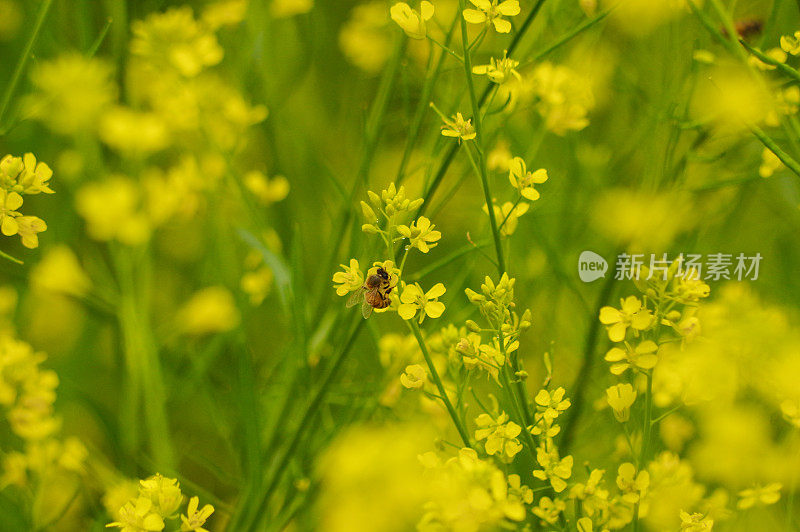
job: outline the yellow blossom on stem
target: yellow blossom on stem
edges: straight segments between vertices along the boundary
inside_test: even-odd
[[[438,245],[438,242],[441,238],[441,232],[434,229],[435,225],[427,218],[422,215],[419,219],[409,225],[411,226],[401,225],[397,226],[397,230],[401,235],[409,240],[409,247],[419,249],[422,253],[426,253],[432,248]]]
[[[585,483],[577,483],[571,489],[569,495],[571,499],[576,499],[580,501],[583,510],[588,516],[593,516],[606,510],[608,506],[609,491],[600,487],[605,471],[598,469],[594,469]]]
[[[181,516],[182,525],[181,526],[181,532],[208,532],[206,529],[202,528],[208,518],[214,511],[214,507],[209,504],[204,505],[202,509],[198,510],[199,502],[199,498],[195,496],[190,499],[187,508],[187,513]]]
[[[127,502],[118,512],[118,521],[112,522],[106,525],[107,528],[115,527],[122,529],[123,532],[137,532],[141,531],[150,532],[160,531],[164,529],[165,524],[162,516],[153,511],[153,503],[151,499],[142,496],[131,502]]]
[[[538,409],[549,424],[558,417],[560,413],[568,409],[571,405],[570,399],[564,399],[565,391],[564,387],[560,387],[551,392],[544,389],[540,390],[534,399]]]
[[[516,230],[521,216],[528,212],[529,208],[529,204],[524,202],[515,204],[509,201],[500,206],[493,204],[493,209],[495,218],[498,222],[501,235],[508,236],[512,235]],[[488,215],[488,208],[484,203],[483,210]]]
[[[511,79],[511,77],[521,81],[521,77],[516,68],[520,62],[507,57],[507,51],[504,51],[504,56],[500,59],[491,58],[489,64],[474,66],[472,70],[473,74],[480,75],[487,75],[488,79],[497,84],[502,84]]]
[[[477,135],[470,118],[465,120],[462,114],[459,112],[452,118],[454,119],[443,118],[445,125],[441,126],[443,136],[457,138],[460,143],[463,140],[467,141],[475,139]]]
[[[523,197],[531,201],[536,201],[540,196],[539,192],[534,188],[534,185],[543,183],[547,181],[548,175],[546,169],[539,169],[533,172],[529,172],[523,159],[519,157],[514,157],[509,165],[509,180],[512,186],[517,189]]]
[[[621,301],[621,308],[617,309],[613,307],[607,306],[601,308],[599,318],[602,323],[607,326],[608,335],[610,340],[614,342],[620,342],[624,340],[628,328],[632,328],[635,332],[647,329],[652,324],[652,316],[650,310],[643,307],[642,302],[635,296],[631,296]]]
[[[608,405],[613,409],[615,418],[620,422],[628,422],[630,415],[630,408],[637,396],[637,392],[634,390],[632,385],[628,383],[624,383],[609,387],[606,391]]]
[[[482,414],[475,419],[476,423],[478,427],[475,432],[475,438],[479,441],[486,439],[485,448],[487,454],[492,455],[500,455],[501,458],[510,460],[522,450],[522,446],[517,437],[521,433],[522,429],[519,425],[509,420],[508,415],[502,412],[496,419],[488,414]]]
[[[780,46],[783,51],[790,54],[795,56],[800,55],[800,31],[796,31],[793,35],[789,35],[781,36],[780,41]]]
[[[404,2],[399,2],[393,5],[390,11],[391,18],[400,26],[408,37],[415,39],[424,39],[427,35],[426,22],[432,18],[434,14],[434,7],[431,2],[424,0],[420,3],[420,10],[416,11]]]
[[[548,451],[543,447],[537,447],[537,462],[543,468],[532,472],[535,478],[542,480],[549,480],[553,489],[558,493],[562,492],[567,486],[566,480],[572,475],[573,457],[570,455],[560,459],[556,448]]]
[[[618,474],[616,482],[618,487],[622,493],[622,500],[630,504],[636,504],[646,493],[650,483],[650,477],[648,471],[639,471],[637,475],[635,466],[631,463],[626,462],[620,465],[618,469]]]
[[[333,282],[339,285],[335,287],[337,295],[344,296],[351,292],[355,291],[362,287],[364,283],[364,276],[360,269],[357,259],[350,259],[349,266],[342,264],[343,271],[336,272],[333,276]]]
[[[398,313],[403,319],[408,320],[413,319],[419,310],[419,323],[422,323],[425,317],[437,318],[441,316],[445,309],[444,303],[438,301],[438,298],[444,294],[446,290],[442,283],[438,283],[431,288],[428,292],[424,292],[418,283],[406,285],[400,297],[401,304],[398,309]]]
[[[653,341],[647,340],[639,344],[634,348],[626,344],[625,349],[615,347],[609,350],[605,356],[605,360],[612,363],[610,370],[612,374],[619,375],[631,368],[639,370],[648,370],[653,368],[658,361],[658,357],[657,353],[658,347]]]
[[[408,389],[419,389],[423,387],[427,381],[427,372],[421,365],[416,364],[406,366],[404,373],[400,377],[401,384]]]
[[[474,24],[492,23],[495,29],[499,33],[509,33],[512,28],[511,23],[502,17],[512,17],[520,14],[520,6],[518,0],[505,0],[499,3],[498,0],[469,0],[477,9],[468,8],[463,10],[463,17],[468,22]]]
[[[539,500],[537,507],[533,508],[532,513],[548,524],[553,525],[557,523],[560,515],[566,508],[566,503],[562,500],[558,498],[552,499],[546,496],[542,496]]]

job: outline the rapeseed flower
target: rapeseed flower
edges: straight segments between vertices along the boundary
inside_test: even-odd
[[[630,408],[638,395],[631,384],[625,383],[607,388],[606,392],[608,405],[612,408],[615,417],[618,421],[623,423],[628,421],[630,416]]]
[[[640,343],[634,347],[626,344],[625,349],[614,347],[607,352],[605,356],[606,361],[612,363],[610,370],[612,374],[617,375],[624,373],[627,369],[631,368],[635,370],[650,370],[658,363],[658,346],[654,341],[647,340]]]
[[[546,169],[539,169],[533,172],[529,172],[523,159],[519,157],[514,157],[509,164],[509,180],[512,186],[518,190],[523,197],[531,201],[539,200],[540,194],[534,187],[535,184],[540,184],[546,182],[548,178]]]
[[[497,84],[502,84],[511,79],[512,77],[521,80],[521,76],[516,69],[520,62],[507,57],[507,51],[504,51],[503,57],[499,59],[491,58],[489,64],[474,66],[472,70],[473,74],[481,75],[485,75],[493,82]]]
[[[398,309],[398,313],[404,320],[409,320],[415,317],[419,311],[419,323],[421,324],[426,316],[433,318],[437,318],[441,316],[446,308],[444,304],[437,299],[444,294],[446,290],[442,283],[438,283],[425,293],[418,283],[413,284],[406,285],[400,297],[401,304]]]
[[[511,22],[502,17],[512,17],[520,14],[520,6],[518,0],[505,0],[499,3],[499,0],[469,0],[477,9],[468,8],[463,10],[463,16],[466,21],[473,24],[478,24],[491,23],[497,33],[509,33],[512,28]]]
[[[417,249],[423,253],[427,253],[432,248],[438,245],[438,241],[441,237],[441,232],[434,229],[435,225],[427,218],[422,215],[419,219],[409,225],[411,226],[401,225],[397,225],[397,232],[401,235],[409,240],[408,247]]]
[[[546,450],[542,445],[536,449],[536,458],[538,463],[542,468],[533,471],[533,475],[538,479],[545,481],[549,481],[555,492],[559,493],[565,490],[567,486],[566,480],[570,478],[572,474],[573,462],[573,457],[570,455],[560,459],[557,449]]]
[[[633,330],[635,334],[646,329],[651,325],[653,320],[651,311],[643,306],[641,301],[635,296],[630,296],[621,301],[620,310],[609,306],[601,307],[599,320],[607,327],[609,339],[614,342],[620,342],[625,339],[626,333],[629,328]]]
[[[202,509],[198,510],[199,503],[199,499],[197,496],[190,498],[185,515],[181,515],[181,532],[209,532],[202,527],[214,511],[214,507],[209,504],[204,505]]]
[[[400,377],[401,384],[408,389],[419,389],[423,387],[427,381],[427,372],[420,364],[414,364],[406,367],[404,372]]]
[[[459,143],[463,140],[467,141],[475,139],[477,135],[470,118],[465,120],[461,113],[459,112],[451,119],[443,118],[445,125],[441,126],[441,132],[443,136],[457,138]]]
[[[419,11],[412,9],[409,5],[404,2],[399,2],[393,5],[390,11],[391,17],[403,30],[407,36],[413,39],[425,39],[427,33],[426,22],[432,18],[434,14],[434,5],[426,0],[422,0]]]

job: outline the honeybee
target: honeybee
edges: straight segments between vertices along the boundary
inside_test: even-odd
[[[375,308],[380,309],[388,307],[391,302],[388,296],[392,292],[391,279],[389,273],[381,267],[378,267],[375,274],[369,276],[363,285],[351,295],[347,302],[347,308],[352,307],[361,301],[362,305],[361,307],[362,315],[365,319],[369,317]]]

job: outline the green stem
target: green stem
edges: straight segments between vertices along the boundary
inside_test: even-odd
[[[9,104],[23,73],[28,60],[31,54],[31,51],[37,39],[50,8],[52,4],[52,0],[44,0],[39,8],[33,30],[18,61],[12,76],[11,80],[4,93],[2,101],[0,104],[0,124],[2,124],[4,116]]]
[[[430,355],[425,342],[421,334],[418,323],[414,319],[406,320],[407,325],[412,331],[416,338],[424,357],[433,380],[441,396],[442,401],[447,409],[465,446],[471,447],[468,433],[450,400]]]
[[[786,166],[788,168],[797,175],[800,176],[800,163],[799,163],[787,153],[779,147],[775,141],[756,125],[750,125],[749,127],[754,135],[762,142],[762,144],[778,157]]]
[[[768,56],[759,50],[754,48],[742,39],[739,41],[741,45],[745,47],[747,51],[764,63],[775,67],[780,71],[786,74],[796,81],[800,81],[800,72],[793,68]]]
[[[481,171],[468,146],[465,150],[472,166],[476,173],[480,176],[489,218],[497,259],[498,273],[501,275],[506,272],[504,256],[500,234],[494,210],[494,206],[488,184],[488,180],[485,171]],[[480,152],[478,154],[480,158]]]

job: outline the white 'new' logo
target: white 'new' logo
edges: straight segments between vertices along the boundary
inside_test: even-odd
[[[582,252],[579,257],[578,266],[578,271],[580,279],[584,282],[591,282],[597,279],[604,277],[608,269],[608,263],[604,258],[596,253],[587,250]]]

